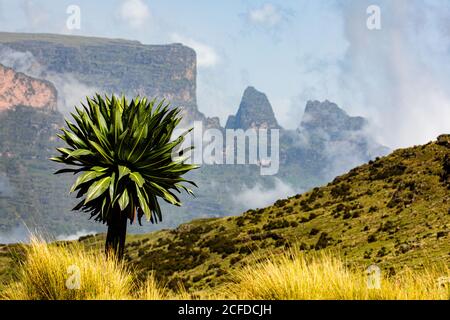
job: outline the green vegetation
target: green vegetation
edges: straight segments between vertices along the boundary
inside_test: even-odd
[[[123,263],[112,258],[108,258],[93,251],[84,250],[79,244],[71,244],[49,245],[34,237],[30,244],[22,248],[24,259],[16,276],[18,281],[14,282],[3,290],[1,296],[6,299],[23,300],[77,300],[100,299],[125,299],[132,288],[132,276]]]
[[[17,273],[16,280],[0,291],[0,299],[49,300],[134,299],[158,300],[165,299],[279,299],[287,300],[296,299],[428,299],[450,299],[450,288],[448,283],[435,281],[441,277],[450,275],[449,267],[431,268],[418,272],[407,268],[399,274],[391,276],[385,275],[373,280],[374,285],[380,284],[378,288],[368,287],[368,274],[361,269],[348,267],[339,259],[323,251],[317,254],[307,255],[295,249],[286,250],[280,255],[271,254],[264,257],[255,254],[253,263],[233,268],[233,280],[212,289],[205,289],[188,293],[181,284],[172,290],[155,280],[152,274],[141,280],[136,277],[137,273],[129,269],[124,263],[101,254],[97,254],[97,250],[87,250],[79,243],[58,243],[48,244],[34,237],[30,244],[22,247],[24,258]],[[194,282],[201,281],[201,276],[193,277]]]
[[[196,56],[194,50],[180,44],[158,45],[144,45],[137,41],[93,37],[30,33],[16,33],[0,32],[0,44],[8,47],[15,51],[27,52],[33,56],[46,71],[63,75],[68,73],[77,81],[89,88],[96,88],[104,92],[124,93],[128,96],[139,94],[149,96],[164,96],[171,97],[171,103],[183,106],[199,116],[195,99],[196,77]],[[71,108],[72,104],[60,107]]]
[[[193,191],[186,187],[185,183],[196,184],[181,177],[198,166],[184,163],[188,149],[180,150],[184,137],[189,130],[172,141],[172,134],[182,118],[177,115],[182,111],[177,108],[169,109],[169,105],[162,101],[155,107],[155,100],[149,101],[145,98],[134,98],[129,104],[124,95],[120,98],[96,95],[93,99],[87,98],[87,105],[76,109],[76,113],[71,113],[76,124],[66,121],[68,129],[62,129],[63,134],[57,135],[67,144],[68,148],[57,148],[61,155],[50,160],[70,166],[55,173],[81,173],[71,188],[71,192],[77,192],[77,198],[83,198],[73,209],[89,213],[95,220],[107,224],[106,252],[113,251],[119,259],[123,256],[128,219],[132,224],[137,217],[140,224],[143,215],[154,224],[162,220],[162,213],[158,201],[158,197],[173,205],[180,206],[181,202],[174,192],[185,191],[193,195]],[[182,152],[182,156],[173,160],[174,153]]]
[[[51,174],[57,170],[57,164],[48,161],[56,147],[56,134],[63,122],[62,114],[55,112],[46,112],[23,106],[18,106],[14,109],[5,111],[1,114],[0,137],[0,212],[0,233],[5,234],[24,223],[34,230],[40,226],[47,227],[43,231],[56,234],[67,233],[86,228],[84,221],[67,210],[75,205],[74,200],[67,195],[67,187],[72,177],[58,177]]]
[[[64,120],[61,114],[44,112],[28,107],[18,107],[14,110],[8,110],[1,115],[0,136],[0,195],[0,233],[7,234],[24,223],[32,230],[38,229],[43,234],[68,235],[80,230],[100,232],[104,230],[102,224],[93,224],[80,213],[75,214],[69,210],[77,204],[75,198],[67,194],[74,179],[72,175],[52,175],[58,168],[58,164],[47,160],[53,156],[58,143],[56,136],[60,128],[64,127]],[[190,171],[185,178],[196,182],[198,186],[195,199],[186,194],[179,195],[184,206],[178,208],[162,201],[161,208],[170,219],[165,219],[157,225],[147,224],[139,228],[130,225],[131,232],[148,232],[163,228],[172,228],[199,217],[215,217],[241,213],[244,205],[235,202],[233,197],[243,191],[258,185],[265,189],[272,189],[276,187],[275,179],[280,179],[300,189],[307,189],[325,181],[316,170],[300,169],[290,164],[282,165],[278,176],[260,176],[259,167],[239,165],[231,166],[202,166],[201,170]],[[9,186],[8,190],[3,190],[2,185]],[[233,192],[229,192],[232,185]]]
[[[237,217],[195,220],[172,230],[163,230],[147,235],[133,235],[129,240],[131,244],[126,254],[134,265],[144,273],[155,270],[159,281],[178,282],[191,290],[216,286],[230,279],[229,270],[252,263],[254,259],[252,252],[263,255],[281,253],[288,247],[296,248],[309,255],[322,250],[332,250],[341,256],[349,266],[366,267],[375,263],[386,273],[393,274],[400,272],[408,266],[414,269],[422,269],[429,265],[450,263],[450,201],[447,182],[441,178],[446,169],[446,158],[450,153],[450,146],[436,141],[423,146],[398,150],[388,156],[358,167],[339,177],[327,185],[287,199],[279,200],[273,205],[263,209],[250,210]],[[450,136],[441,136],[438,141],[450,141]],[[90,238],[91,243],[96,243],[102,236]],[[173,259],[173,250],[178,254],[178,259]]]
[[[226,287],[227,297],[234,297],[238,299],[263,300],[314,300],[318,299],[359,300],[383,299],[396,300],[406,299],[411,300],[430,299],[428,300],[450,299],[450,288],[447,283],[440,286],[436,283],[436,279],[450,274],[450,270],[445,267],[438,269],[430,269],[414,272],[410,268],[406,268],[399,274],[395,276],[380,276],[380,288],[375,289],[368,286],[368,276],[362,268],[349,268],[343,261],[324,252],[307,256],[294,248],[276,256],[271,255],[260,263],[248,265],[235,271],[236,279],[232,285]]]
[[[392,154],[356,168],[327,185],[287,199],[283,199],[266,208],[250,210],[237,217],[199,219],[170,230],[163,230],[143,235],[129,235],[125,258],[136,272],[138,280],[143,281],[150,275],[155,275],[157,283],[166,284],[168,289],[173,290],[182,286],[191,292],[202,292],[221,287],[236,279],[235,271],[247,266],[252,267],[269,256],[275,257],[289,250],[299,250],[304,257],[314,256],[328,250],[349,270],[359,274],[373,263],[378,265],[387,281],[392,281],[409,273],[426,274],[427,284],[433,279],[437,282],[438,273],[431,271],[441,266],[446,267],[450,264],[450,214],[449,181],[442,178],[447,170],[446,160],[450,153],[450,136],[446,135],[426,145],[397,150]],[[7,246],[2,248],[0,259],[0,274],[3,282],[11,282],[11,269],[15,267]],[[91,249],[100,248],[105,235],[86,236],[78,242]],[[345,197],[331,190],[343,190],[339,185],[347,185]],[[393,167],[399,165],[406,167],[401,173]]]

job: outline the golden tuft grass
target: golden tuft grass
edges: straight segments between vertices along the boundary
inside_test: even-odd
[[[18,274],[18,281],[8,287],[2,294],[4,299],[24,300],[79,300],[102,299],[127,299],[133,286],[132,275],[123,264],[112,258],[107,259],[104,255],[94,251],[87,251],[77,243],[65,244],[49,244],[34,236],[29,245],[24,245],[25,257]]]
[[[448,267],[436,268],[431,268],[421,272],[405,269],[396,276],[388,278],[381,273],[379,289],[368,285],[368,274],[363,270],[353,270],[349,268],[339,259],[327,253],[323,252],[313,256],[306,256],[300,252],[291,250],[279,256],[272,256],[257,265],[249,265],[239,270],[235,274],[236,280],[234,284],[227,286],[222,294],[231,298],[257,300],[261,299],[276,300],[313,300],[322,299],[353,300],[382,299],[395,300],[450,299],[450,292],[449,283],[443,283],[438,279],[449,279],[450,273]]]
[[[177,293],[159,285],[151,273],[142,284],[135,281],[135,274],[121,262],[113,258],[107,258],[97,250],[88,250],[77,243],[47,243],[34,236],[29,245],[24,245],[25,258],[17,275],[17,281],[9,285],[0,294],[0,298],[19,300],[89,300],[128,299],[161,300],[193,299],[308,300],[325,299],[348,300],[387,299],[394,300],[407,299],[414,300],[427,299],[431,300],[450,299],[450,290],[449,283],[441,280],[450,279],[450,272],[448,266],[429,268],[421,272],[405,269],[392,278],[381,275],[379,290],[368,287],[368,276],[365,271],[347,267],[344,262],[328,252],[321,252],[315,255],[308,255],[296,250],[289,250],[282,254],[262,258],[255,255],[255,261],[263,261],[258,263],[252,263],[233,272],[235,280],[220,287],[199,292],[189,292],[181,286]]]

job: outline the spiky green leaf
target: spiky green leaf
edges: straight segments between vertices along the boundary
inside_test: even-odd
[[[145,180],[140,173],[136,172],[133,172],[129,174],[131,180],[136,183],[136,185],[140,188],[142,188],[145,182]]]
[[[104,175],[104,172],[91,171],[87,171],[79,176],[75,182],[70,190],[70,193],[74,192],[81,184],[85,183],[102,176]]]
[[[118,201],[120,209],[123,211],[128,205],[130,200],[129,195],[127,189],[125,189],[120,197]]]
[[[171,140],[173,132],[181,120],[179,108],[170,108],[168,103],[163,100],[159,102],[142,97],[137,97],[128,102],[124,95],[118,99],[114,95],[102,97],[97,94],[78,107],[72,114],[73,122],[66,120],[66,127],[58,137],[65,142],[66,147],[58,148],[59,156],[50,159],[74,167],[60,170],[57,173],[81,173],[74,183],[71,191],[77,191],[76,198],[83,198],[74,209],[87,212],[98,221],[105,223],[114,206],[119,206],[132,222],[136,211],[138,219],[145,215],[153,224],[162,220],[161,208],[158,202],[160,198],[175,205],[182,205],[176,194],[182,191],[192,194],[192,190],[183,184],[196,184],[181,177],[198,166],[185,164],[185,157],[172,160],[172,153],[179,150],[188,131],[173,141]],[[183,150],[183,154],[187,153],[188,149]]]
[[[111,179],[111,177],[105,177],[91,185],[87,192],[87,195],[85,200],[85,204],[97,198],[103,194],[109,187]]]

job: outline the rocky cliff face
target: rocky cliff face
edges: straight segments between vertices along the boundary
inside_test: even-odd
[[[367,129],[368,122],[365,118],[350,116],[335,103],[326,100],[322,102],[316,101],[309,101],[306,106],[304,114],[299,127],[295,133],[291,132],[285,134],[284,138],[287,146],[284,153],[284,157],[288,163],[300,163],[310,171],[321,177],[326,181],[356,166],[380,156],[386,155],[390,150],[376,142]]]
[[[52,35],[31,35],[0,33],[0,56],[2,44],[32,57],[32,67],[39,73],[14,74],[12,70],[4,68],[5,76],[0,78],[6,84],[8,94],[0,94],[0,101],[6,101],[0,120],[0,232],[7,230],[20,221],[25,221],[30,228],[37,224],[46,226],[46,231],[69,233],[82,229],[98,230],[102,227],[85,220],[85,216],[67,211],[74,206],[74,199],[66,193],[74,178],[69,176],[61,177],[50,174],[58,169],[57,165],[47,160],[62,143],[55,138],[59,127],[63,126],[63,116],[52,108],[57,95],[43,94],[52,88],[50,84],[36,78],[52,79],[59,96],[66,94],[53,80],[55,75],[69,75],[84,85],[106,92],[160,96],[171,100],[172,104],[184,107],[185,124],[195,120],[201,120],[206,128],[220,128],[219,118],[206,118],[198,111],[195,97],[196,77],[195,54],[193,50],[181,45],[149,46],[131,41]],[[234,213],[242,209],[233,196],[247,190],[249,183],[273,188],[277,186],[271,178],[280,179],[299,189],[308,189],[326,182],[348,169],[373,157],[368,151],[373,144],[367,135],[362,134],[365,121],[361,118],[348,116],[343,110],[331,103],[312,102],[308,104],[299,130],[280,130],[280,171],[276,177],[262,177],[258,166],[203,166],[201,170],[192,173],[191,179],[198,182],[197,199],[186,198],[184,208],[164,208],[171,218],[165,223],[154,228],[172,227],[193,218],[214,216]],[[280,128],[266,95],[249,86],[245,91],[237,114],[229,119],[227,128],[239,129],[258,128]],[[76,91],[70,82],[64,89]],[[49,112],[43,105],[49,105]],[[24,74],[36,76],[32,78]]]
[[[101,230],[101,226],[92,224],[79,214],[67,210],[74,206],[74,200],[67,192],[67,188],[73,181],[72,177],[57,177],[51,174],[61,167],[47,160],[61,143],[55,136],[64,124],[62,114],[55,109],[74,107],[71,103],[61,104],[67,100],[67,93],[80,96],[72,100],[74,104],[84,99],[84,92],[80,92],[79,87],[93,88],[93,92],[136,94],[168,99],[173,106],[183,107],[184,125],[199,119],[208,128],[220,128],[219,118],[206,118],[197,110],[196,95],[196,56],[193,50],[180,44],[153,46],[148,46],[131,41],[52,35],[0,33],[0,58],[14,68],[2,67],[0,100],[2,104],[0,120],[0,232],[10,230],[25,221],[28,227],[45,226],[46,232],[69,234],[80,229]],[[178,216],[169,222],[175,224],[185,215],[194,217],[198,213],[195,204],[187,205],[186,213],[174,212]],[[214,212],[221,211],[212,199],[206,198],[197,207],[214,207]]]
[[[54,85],[47,81],[30,77],[22,73],[15,72],[13,69],[0,65],[0,112],[7,110],[19,105],[25,105],[30,107],[44,110],[55,111],[57,104],[57,93]]]
[[[56,111],[45,111],[27,106],[16,106],[0,113],[0,234],[19,228],[24,224],[34,232],[47,232],[38,228],[43,227],[50,232],[56,234],[65,229],[69,231],[78,228],[86,228],[82,223],[79,218],[67,209],[76,202],[68,195],[67,189],[74,177],[60,177],[52,174],[61,167],[48,160],[49,157],[54,156],[56,147],[62,144],[55,138],[64,122],[62,115]],[[25,232],[21,241],[26,239]]]
[[[300,126],[299,130],[311,133],[319,133],[326,134],[331,139],[336,139],[348,133],[363,130],[367,124],[367,120],[362,117],[353,117],[348,115],[345,111],[338,107],[335,103],[325,100],[324,102],[314,101],[308,101],[305,110]]]
[[[247,87],[244,93],[238,110],[236,116],[229,116],[226,125],[226,129],[250,129],[248,128],[276,129],[280,128],[276,119],[271,105],[267,97],[264,93],[260,92],[253,87]]]
[[[134,95],[143,95],[168,99],[172,105],[184,107],[185,121],[204,120],[204,116],[197,110],[196,91],[196,54],[194,50],[180,44],[158,45],[144,45],[136,41],[132,41],[74,36],[36,34],[0,33],[0,44],[16,51],[23,52],[29,52],[44,71],[43,74],[60,74],[69,75],[86,86],[110,93]]]
[[[357,116],[350,116],[335,103],[326,100],[322,102],[316,101],[308,101],[305,110],[302,120],[298,129],[303,141],[307,141],[309,145],[321,145],[324,143],[330,143],[335,148],[343,143],[352,145],[357,147],[358,154],[365,154],[364,161],[369,160],[374,157],[388,153],[389,149],[375,142],[373,138],[368,131],[368,122],[365,118]],[[341,151],[351,152],[345,148]]]
[[[47,159],[54,155],[55,149],[60,144],[56,139],[56,135],[64,124],[63,116],[57,110],[57,90],[53,84],[45,80],[36,78],[0,65],[0,233],[8,232],[24,223],[32,229],[41,223],[52,229],[53,225],[57,228],[64,221],[77,224],[76,220],[67,210],[67,206],[73,201],[65,193],[70,180],[65,178],[56,178],[52,173],[58,168]]]

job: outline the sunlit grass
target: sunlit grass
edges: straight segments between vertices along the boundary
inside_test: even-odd
[[[5,299],[38,299],[74,300],[87,299],[127,299],[133,286],[132,276],[123,263],[117,261],[113,258],[108,259],[103,255],[93,251],[88,251],[76,243],[68,245],[62,244],[48,244],[36,237],[32,237],[30,245],[24,245],[25,257],[18,274],[18,281],[9,286],[2,294]]]
[[[55,300],[136,299],[148,300],[187,299],[246,299],[295,300],[328,299],[346,300],[389,299],[393,300],[404,299],[450,299],[449,284],[442,280],[449,279],[450,273],[447,266],[428,268],[420,272],[406,269],[391,277],[381,276],[379,289],[368,287],[368,276],[364,270],[350,268],[341,260],[330,253],[322,252],[308,256],[299,251],[288,250],[284,254],[265,257],[254,256],[255,262],[233,271],[234,281],[212,289],[206,289],[200,292],[189,292],[181,286],[177,292],[173,292],[156,281],[153,275],[149,275],[144,282],[136,282],[136,274],[129,267],[113,258],[106,258],[104,254],[96,250],[89,250],[77,243],[64,244],[60,243],[47,243],[33,236],[30,245],[24,245],[25,256],[17,275],[17,280],[5,288],[0,294],[2,299],[29,300]]]
[[[381,274],[379,288],[373,285],[368,285],[368,276],[365,270],[353,270],[345,266],[343,261],[327,253],[319,253],[314,256],[307,256],[297,251],[288,251],[284,254],[279,256],[272,256],[257,265],[249,265],[235,272],[236,282],[225,289],[226,295],[238,299],[263,299],[302,300],[325,299],[351,300],[384,299],[396,300],[401,299],[449,299],[449,283],[440,283],[439,279],[449,278],[450,274],[448,267],[432,268],[420,272],[409,269],[405,269],[397,275],[389,278]]]

